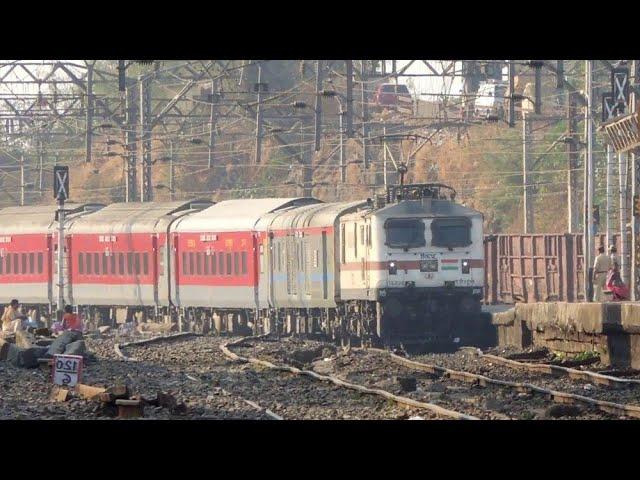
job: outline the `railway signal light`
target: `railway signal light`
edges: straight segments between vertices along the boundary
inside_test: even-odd
[[[634,217],[640,217],[640,195],[634,195],[633,202],[633,213]]]

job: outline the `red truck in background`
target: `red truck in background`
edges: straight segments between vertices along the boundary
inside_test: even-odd
[[[412,97],[406,85],[387,83],[385,84],[378,85],[374,98],[374,102],[377,108],[381,110],[385,109],[394,109],[400,112],[411,114],[413,113],[413,102]]]

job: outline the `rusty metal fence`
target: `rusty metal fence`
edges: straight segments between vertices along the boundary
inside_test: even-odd
[[[584,262],[582,234],[502,234],[485,236],[485,304],[526,302],[565,301],[569,302],[584,301]],[[595,245],[605,245],[606,235],[598,234],[595,240]],[[619,234],[613,236],[613,241],[620,253]]]

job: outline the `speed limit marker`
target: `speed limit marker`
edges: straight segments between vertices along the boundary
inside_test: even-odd
[[[72,355],[54,355],[53,364],[53,383],[59,385],[72,387],[81,381],[83,358],[82,356]]]

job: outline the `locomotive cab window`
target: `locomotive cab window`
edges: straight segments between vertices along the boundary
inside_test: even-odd
[[[432,246],[452,248],[457,247],[464,247],[471,244],[471,222],[469,218],[463,217],[457,218],[442,218],[434,219],[431,225],[432,235]]]
[[[386,234],[386,238],[385,245],[394,248],[415,248],[425,246],[426,244],[424,230],[425,232],[425,225],[421,219],[404,218],[386,219],[384,226]]]

